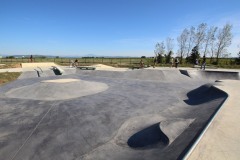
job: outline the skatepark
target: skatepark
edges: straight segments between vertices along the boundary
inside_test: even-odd
[[[0,158],[7,160],[76,160],[90,160],[97,159],[108,160],[157,159],[206,159],[222,157],[226,157],[230,152],[235,159],[236,157],[240,141],[234,141],[240,131],[236,124],[236,120],[229,120],[229,117],[236,118],[231,111],[238,113],[236,99],[239,95],[238,91],[240,87],[238,70],[208,70],[204,71],[192,68],[155,68],[137,69],[117,68],[101,65],[92,66],[96,70],[82,70],[78,68],[60,67],[53,63],[49,64],[30,63],[22,64],[22,68],[6,70],[23,72],[18,79],[0,87],[0,112],[1,116],[0,127]],[[224,140],[224,144],[236,147],[226,152],[220,140]],[[51,66],[56,66],[62,74],[58,76]],[[218,127],[222,127],[219,135],[216,129]],[[231,140],[227,136],[220,137],[228,134],[232,135]],[[217,155],[211,155],[210,150]],[[232,150],[236,151],[235,155]],[[227,115],[228,119],[224,119]]]

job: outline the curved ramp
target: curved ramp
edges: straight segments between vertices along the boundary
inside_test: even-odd
[[[180,70],[180,71],[182,74],[187,76],[193,79],[202,80],[200,79],[205,80],[220,80],[229,79],[236,80],[240,80],[239,72],[227,71],[208,71],[204,70],[206,71],[198,70]]]
[[[168,140],[168,144],[170,144],[188,127],[189,127],[189,125],[195,120],[193,119],[172,119],[168,120],[160,122],[159,127],[162,132],[167,136]]]
[[[227,97],[227,94],[221,90],[220,90],[211,84],[205,84],[187,93],[187,95],[188,99],[183,101],[189,105],[198,105],[200,104],[209,102],[219,98],[223,98],[223,99]]]
[[[114,141],[117,145],[127,147],[127,146],[136,149],[149,149],[157,147],[157,148],[162,149],[169,145],[180,135],[185,131],[194,120],[195,119],[186,119],[180,118],[166,119],[166,117],[161,117],[163,116],[156,114],[152,114],[154,115],[149,115],[134,117],[129,119],[123,123],[123,125],[119,128],[118,132],[119,133],[115,136]]]
[[[114,143],[120,146],[127,147],[139,148],[144,149],[152,148],[157,146],[161,148],[164,147],[164,143],[161,143],[162,139],[164,136],[161,132],[159,126],[159,122],[165,120],[165,118],[160,115],[156,114],[152,114],[150,115],[146,115],[134,117],[127,120],[122,124],[118,131],[117,135],[113,138]],[[146,135],[150,135],[155,135],[150,137],[148,136],[143,136]],[[143,138],[144,140],[141,139]]]
[[[193,119],[169,119],[171,120],[166,120],[159,123],[154,124],[143,129],[132,135],[128,140],[128,145],[133,148],[140,148],[147,147],[153,145],[159,144],[159,142],[162,146],[166,146],[171,144],[185,129],[189,127],[189,125],[195,120]]]
[[[169,139],[167,137],[161,130],[159,127],[159,123],[157,123],[147,127],[131,136],[128,140],[127,144],[132,148],[140,148],[147,147],[158,144],[162,144],[163,147],[167,145],[169,143]]]

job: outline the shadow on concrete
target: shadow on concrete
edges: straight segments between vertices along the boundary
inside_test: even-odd
[[[227,95],[224,91],[220,90],[212,85],[211,84],[207,84],[200,86],[200,87],[193,90],[187,93],[188,100],[184,100],[185,103],[189,105],[198,105],[200,104],[209,102],[219,98],[226,98],[227,96]]]
[[[159,125],[161,123],[157,123],[155,124],[150,126],[136,133],[129,138],[127,143],[128,143],[129,146],[133,148],[140,148],[147,147],[158,144],[161,144],[161,146],[167,146],[169,142],[169,140],[165,134],[161,131]]]

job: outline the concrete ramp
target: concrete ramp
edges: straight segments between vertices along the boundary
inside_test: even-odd
[[[162,148],[165,146],[165,136],[160,130],[159,126],[159,122],[165,120],[166,118],[158,114],[151,114],[149,115],[145,115],[141,116],[133,117],[125,121],[119,129],[116,136],[114,137],[113,142],[117,145],[127,148],[129,147],[137,149],[137,148],[142,149],[148,149],[156,147],[156,146]]]
[[[52,62],[42,62],[40,63],[21,63],[22,68],[25,69],[33,69],[39,67],[44,69],[47,68],[51,68],[53,66],[58,66],[58,65]]]
[[[193,79],[204,80],[222,80],[227,79],[238,80],[240,79],[239,72],[235,71],[236,72],[232,71],[210,71],[194,70],[180,70],[180,71],[182,74],[187,76]]]
[[[20,79],[32,78],[37,77],[47,77],[56,75],[60,75],[65,74],[65,72],[61,67],[56,64],[52,62],[47,62],[43,63],[23,63],[21,64],[23,72],[19,78]]]
[[[189,78],[183,75],[178,71],[180,70],[150,70],[141,69],[137,70],[132,70],[123,72],[117,71],[103,71],[95,70],[93,71],[77,70],[76,73],[81,75],[94,76],[104,77],[111,78],[131,79],[140,80],[154,81],[169,82],[185,82],[189,80]]]
[[[159,149],[161,144],[162,147],[166,147],[166,146],[171,144],[185,129],[189,127],[189,125],[195,120],[193,119],[169,119],[171,120],[167,120],[153,124],[141,130],[134,134],[129,138],[127,144],[128,142],[129,147],[137,149],[147,149],[151,146],[157,147],[156,146],[157,144]]]
[[[207,103],[216,99],[223,98],[221,99],[225,99],[227,96],[227,95],[224,91],[220,90],[211,84],[205,84],[187,93],[187,95],[188,99],[183,101],[189,105],[197,105],[205,103]]]
[[[17,78],[19,79],[23,79],[34,78],[38,77],[37,71],[33,70],[35,71],[28,71],[22,72],[22,74]],[[42,77],[46,77],[55,76],[55,74],[52,70],[48,69],[50,70],[43,70],[43,72],[39,71],[41,72],[40,75]]]
[[[159,125],[161,131],[167,136],[168,140],[168,145],[169,145],[183,132],[184,132],[185,129],[189,127],[189,125],[195,120],[193,119],[169,119],[171,120],[162,121]]]

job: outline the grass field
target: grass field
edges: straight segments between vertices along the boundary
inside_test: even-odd
[[[20,75],[22,73],[18,72],[3,72],[5,73],[0,73],[0,85],[3,85],[17,79]]]
[[[98,64],[102,64],[109,65],[115,67],[129,67],[138,66],[141,59],[141,58],[110,58],[96,57],[94,58],[77,58],[79,67],[80,66],[91,65]],[[220,58],[219,60],[219,64],[217,65],[214,64],[214,58],[211,62],[211,58],[207,58],[206,60],[208,66],[212,66],[216,68],[234,68],[239,69],[240,65],[236,65],[235,63],[235,59],[233,58]],[[5,64],[7,65],[3,66],[0,66],[0,70],[1,68],[13,68],[18,66],[22,63],[26,63],[30,62],[28,58],[15,58],[11,59],[3,58],[1,60],[0,58],[0,63]],[[71,61],[75,61],[75,58],[35,58],[34,57],[33,62],[53,62],[59,65],[67,66],[70,65]],[[142,58],[142,59],[145,65],[152,66],[153,64],[153,58]],[[193,67],[193,64],[185,63],[185,59],[183,59],[183,63],[178,66],[183,67]],[[165,63],[165,59],[163,59],[163,63],[160,63],[155,66],[161,66],[165,67],[170,65]]]

